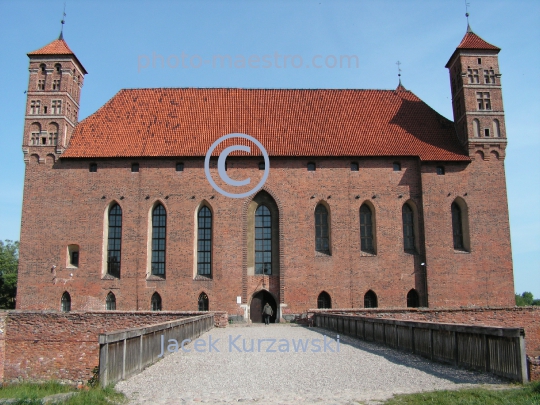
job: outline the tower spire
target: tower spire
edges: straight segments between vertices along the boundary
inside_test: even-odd
[[[63,16],[61,22],[61,31],[58,38],[59,40],[63,40],[63,28],[65,23],[65,19],[64,17],[66,16],[65,9],[65,4],[64,2]]]
[[[466,13],[465,14],[467,21],[467,32],[473,33],[471,32],[473,32],[470,26],[469,21],[469,17],[468,8],[470,5],[471,4],[466,1],[468,0],[465,0]]]

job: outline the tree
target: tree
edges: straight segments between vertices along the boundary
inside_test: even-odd
[[[17,241],[5,240],[5,243],[0,240],[0,309],[15,309],[15,302],[17,283],[17,274],[19,255],[19,242]]]
[[[540,305],[540,299],[535,300],[532,293],[530,292],[524,292],[520,295],[515,293],[516,305],[519,306],[523,306]]]

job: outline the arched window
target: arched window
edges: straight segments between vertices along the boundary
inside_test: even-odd
[[[414,216],[413,211],[409,204],[405,203],[402,208],[403,231],[404,249],[406,251],[415,251],[415,246],[414,223]]]
[[[115,203],[109,208],[108,223],[108,234],[107,257],[107,274],[111,275],[120,278],[121,258],[121,249],[122,227],[122,210],[119,205]]]
[[[209,309],[209,301],[208,297],[206,293],[202,292],[199,296],[198,301],[198,310],[201,311],[208,311]]]
[[[64,292],[61,298],[61,311],[64,312],[70,312],[71,310],[71,299],[70,295],[67,291],[65,292]]]
[[[463,236],[463,231],[462,212],[460,206],[454,201],[451,206],[452,220],[453,237],[453,241],[454,249],[464,249]]]
[[[211,262],[212,228],[212,214],[210,210],[207,206],[202,206],[198,213],[198,221],[197,264],[197,275],[211,276]]]
[[[31,124],[30,131],[31,132],[30,145],[39,145],[41,130],[41,125],[36,122]]]
[[[500,124],[498,120],[496,118],[493,122],[493,136],[496,137],[500,137]]]
[[[114,294],[115,293],[109,292],[106,298],[106,310],[116,310],[116,298]]]
[[[165,277],[165,267],[166,245],[166,212],[162,204],[157,204],[154,208],[152,214],[152,249],[151,270],[151,274],[163,277]]]
[[[61,64],[57,63],[56,65],[55,63],[55,67],[54,65],[56,73],[61,73]]]
[[[330,254],[329,243],[329,233],[328,212],[327,208],[322,204],[318,204],[315,210],[315,223],[316,245],[316,251],[323,253]]]
[[[364,299],[364,307],[367,308],[376,308],[378,307],[378,303],[377,296],[372,290],[370,290],[365,294]]]
[[[480,125],[478,120],[476,119],[474,119],[472,123],[473,123],[473,131],[474,137],[479,137],[480,135]]]
[[[47,144],[50,145],[57,145],[57,141],[58,137],[59,127],[57,123],[51,122],[53,123],[49,123],[48,128],[48,139]]]
[[[317,301],[317,308],[320,309],[330,309],[331,307],[331,298],[329,294],[324,291],[319,294]]]
[[[363,204],[360,209],[360,226],[361,246],[361,250],[368,253],[375,253],[373,238],[373,219],[372,212],[370,208],[367,204]]]
[[[255,274],[272,274],[272,219],[270,210],[264,205],[260,205],[255,212]]]
[[[160,295],[158,295],[160,294],[156,292],[152,295],[151,302],[151,310],[154,311],[161,311],[162,309],[162,300]]]
[[[418,292],[414,289],[412,289],[408,292],[407,297],[407,307],[415,308],[419,307],[419,297]]]

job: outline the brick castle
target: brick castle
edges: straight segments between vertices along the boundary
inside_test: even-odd
[[[28,310],[223,310],[231,316],[260,322],[262,305],[269,301],[274,309],[273,319],[283,319],[311,308],[470,307],[515,305],[504,160],[507,143],[497,49],[469,29],[446,65],[450,74],[454,122],[447,120],[400,84],[395,90],[220,89],[192,88],[123,89],[90,117],[78,123],[80,99],[86,70],[62,37],[29,54],[30,70],[23,140],[25,170],[17,308]],[[269,176],[262,189],[247,198],[230,198],[214,190],[204,174],[205,153],[216,140],[229,133],[249,134],[263,144],[270,157]],[[230,187],[219,177],[217,156],[234,142],[224,141],[214,152],[209,166],[212,177],[221,188],[237,193],[247,191],[263,177],[266,167],[259,149],[248,140],[235,142],[251,147],[251,152],[233,152],[226,160],[227,175],[236,181],[251,178],[250,186]]]

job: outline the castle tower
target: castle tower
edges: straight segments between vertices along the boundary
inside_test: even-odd
[[[446,66],[449,70],[451,85],[454,120],[459,138],[462,143],[468,150],[472,158],[478,150],[487,157],[492,152],[503,158],[507,142],[505,127],[501,85],[501,75],[499,70],[498,59],[499,48],[486,42],[472,31],[468,24],[466,34],[450,58]]]
[[[55,160],[68,145],[71,135],[78,120],[80,95],[86,70],[68,46],[61,33],[58,39],[39,49],[27,54],[30,60],[29,71],[30,72],[27,96],[23,143],[24,158],[26,162],[33,153],[41,160],[47,155],[54,155]]]

